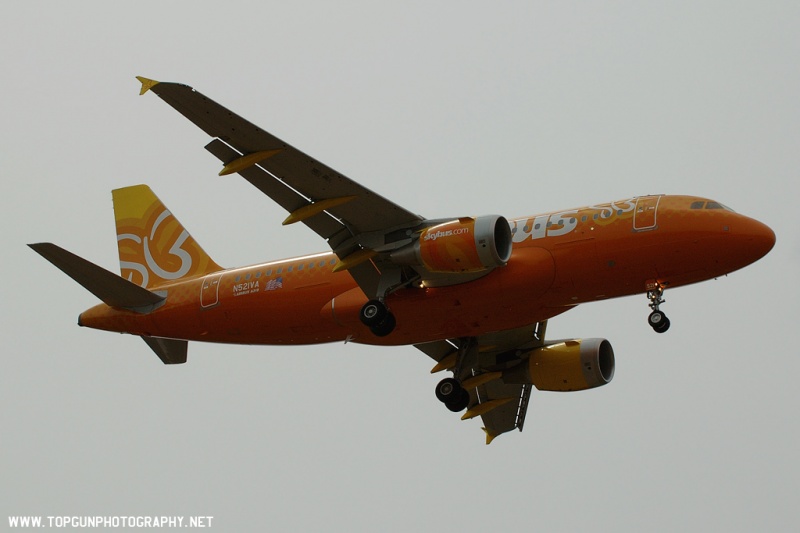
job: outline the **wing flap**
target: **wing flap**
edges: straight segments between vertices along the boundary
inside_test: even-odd
[[[524,419],[525,413],[520,411],[520,407],[527,408],[527,401],[523,406],[521,400],[525,392],[525,388],[530,386],[506,384],[499,380],[494,380],[478,388],[478,395],[480,399],[480,405],[505,400],[501,405],[481,415],[488,442],[490,434],[493,438],[500,434],[522,428],[518,424],[519,420]]]
[[[429,343],[416,344],[415,347],[433,359],[438,363],[458,349],[456,345],[446,340],[438,340],[440,341],[427,342]]]

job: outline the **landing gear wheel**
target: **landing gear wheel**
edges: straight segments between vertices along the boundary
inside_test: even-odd
[[[437,384],[435,391],[436,396],[438,400],[446,404],[449,403],[454,403],[461,398],[461,391],[464,390],[456,379],[452,378],[445,378]]]
[[[651,327],[655,329],[661,326],[663,322],[667,320],[666,315],[660,311],[656,310],[651,312],[648,318],[648,323]]]
[[[469,404],[470,398],[469,394],[455,378],[444,378],[437,386],[435,390],[436,396],[451,412],[458,412],[464,410]]]
[[[360,310],[359,318],[364,325],[371,327],[380,325],[386,318],[389,313],[387,308],[380,300],[374,299],[368,301]]]
[[[648,324],[658,333],[663,333],[667,331],[670,326],[670,322],[666,315],[662,312],[657,310],[651,313],[648,317]]]
[[[460,387],[461,394],[457,400],[450,402],[445,403],[446,407],[453,412],[458,412],[462,411],[468,407],[470,399],[469,393],[464,389]]]
[[[665,318],[663,322],[653,328],[657,333],[662,333],[666,332],[669,328],[670,327],[670,323],[669,319]]]
[[[387,313],[383,320],[379,323],[369,327],[373,334],[379,337],[384,337],[390,334],[394,329],[396,325],[396,320],[393,314],[387,311]]]

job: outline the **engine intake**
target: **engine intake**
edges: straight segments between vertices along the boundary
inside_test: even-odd
[[[593,338],[568,340],[533,350],[528,359],[519,365],[503,372],[503,379],[506,383],[525,384],[532,383],[538,390],[559,392],[584,390],[601,386],[610,382],[614,376],[615,362],[613,349],[608,340]]]
[[[418,240],[393,253],[391,257],[394,263],[425,267],[429,272],[446,273],[458,273],[477,272],[505,265],[510,258],[512,249],[512,239],[509,223],[504,217],[496,215],[488,215],[475,218],[461,218],[429,227],[421,232]]]

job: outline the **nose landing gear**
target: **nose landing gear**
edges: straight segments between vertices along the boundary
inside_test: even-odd
[[[670,328],[670,322],[666,314],[659,310],[659,306],[666,301],[661,297],[663,296],[664,286],[657,282],[654,282],[647,291],[647,296],[650,301],[649,307],[653,310],[648,317],[648,323],[656,333],[664,333]]]

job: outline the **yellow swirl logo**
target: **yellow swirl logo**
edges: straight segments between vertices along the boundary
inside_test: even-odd
[[[161,206],[161,211],[155,211],[143,221],[145,225],[133,224],[118,225],[118,241],[121,268],[124,277],[144,287],[148,287],[182,278],[193,273],[193,267],[199,263],[203,253],[188,233],[180,224],[170,211]]]

